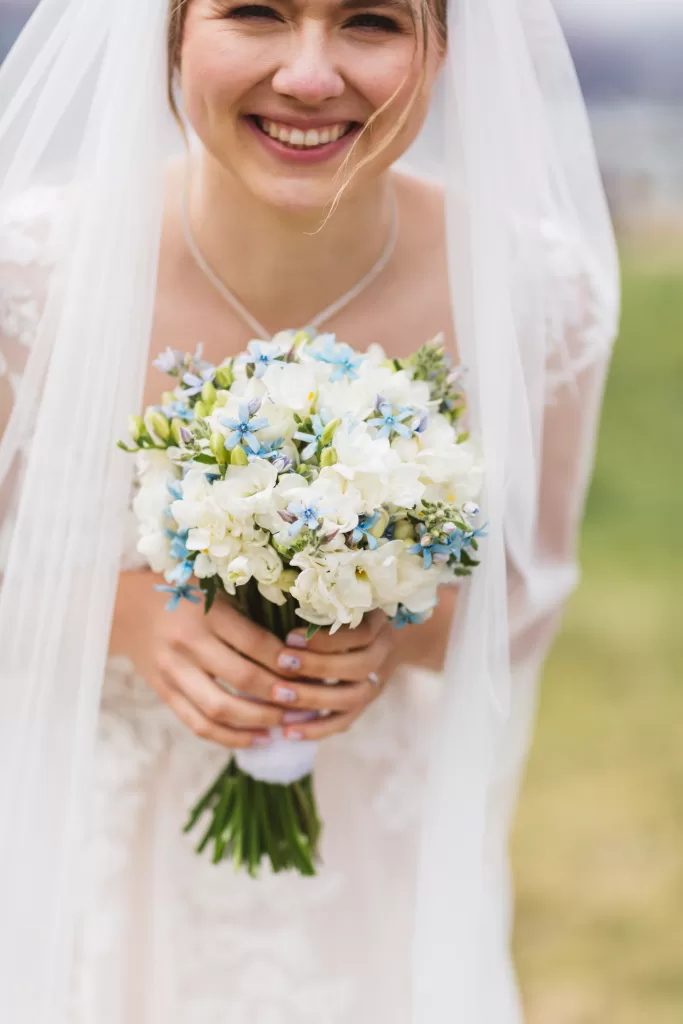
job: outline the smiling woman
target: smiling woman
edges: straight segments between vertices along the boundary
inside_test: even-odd
[[[369,163],[381,157],[387,167],[414,139],[422,123],[435,72],[442,56],[446,35],[446,6],[443,0],[378,0],[374,3],[363,0],[281,0],[272,4],[242,4],[225,0],[172,0],[169,23],[169,100],[176,117],[180,120],[177,102],[178,87],[182,91],[184,104],[191,118],[192,102],[183,88],[183,65],[192,59],[193,19],[203,19],[227,23],[225,32],[216,37],[220,63],[215,66],[214,86],[220,90],[221,67],[235,69],[233,45],[238,44],[241,59],[249,62],[253,77],[267,77],[283,52],[301,49],[293,65],[273,76],[273,90],[284,99],[291,97],[297,102],[284,119],[279,111],[240,111],[241,119],[276,143],[270,150],[278,157],[309,165],[341,157],[349,176],[359,172]],[[350,100],[344,81],[356,86],[355,118],[338,116],[327,108],[342,107],[347,114]],[[333,103],[344,93],[343,105]]]
[[[21,492],[3,521],[0,603],[0,1021],[17,1024],[451,1024],[520,1024],[519,1004],[508,945],[510,896],[506,867],[507,830],[530,727],[538,671],[576,576],[575,545],[618,299],[614,242],[572,68],[549,0],[449,0],[459,19],[446,53],[444,0],[362,3],[358,0],[44,0],[0,75],[0,373],[4,373],[0,480],[16,465]],[[483,482],[481,563],[469,587],[445,594],[427,623],[422,599],[391,627],[383,611],[335,633],[269,632],[218,599],[205,615],[184,575],[173,616],[154,585],[168,555],[226,569],[291,595],[294,558],[264,557],[262,522],[245,522],[239,510],[255,498],[253,459],[302,492],[279,527],[296,546],[326,506],[309,503],[306,490],[330,470],[356,521],[320,536],[332,548],[342,583],[367,595],[372,573],[350,559],[361,545],[391,605],[413,583],[388,561],[387,543],[407,556],[420,582],[459,537],[447,509]],[[225,748],[276,756],[281,733],[288,741],[321,742],[315,781],[324,830],[318,877],[302,879],[264,863],[259,881],[199,857],[182,829],[187,810],[226,763]],[[439,186],[395,167],[423,127],[441,70],[446,107],[439,141],[449,143]],[[116,444],[131,409],[149,407],[133,424],[143,444],[148,488],[134,496]],[[325,375],[303,374],[284,357],[323,324],[340,336],[311,339]],[[457,413],[463,354],[472,437],[445,444],[444,429]],[[312,556],[305,604],[344,602]],[[231,512],[206,493],[218,458],[234,482]],[[287,844],[317,832],[307,802],[286,815]],[[158,442],[198,440],[173,481]],[[395,521],[396,507],[415,508],[418,490],[427,510],[417,529]],[[188,504],[186,526],[164,514],[180,483]],[[181,376],[196,404],[186,408],[160,371]],[[224,852],[238,847],[221,808],[217,827]],[[417,408],[405,389],[411,382],[427,393]],[[267,828],[276,813],[252,799]],[[215,413],[228,390],[237,407]],[[190,142],[185,150],[168,98]]]

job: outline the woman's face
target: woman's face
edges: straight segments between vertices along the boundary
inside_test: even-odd
[[[416,36],[407,0],[247,0],[190,0],[181,52],[182,95],[185,113],[206,149],[254,195],[271,205],[303,213],[322,210],[338,190],[343,179],[336,176],[357,137],[351,166],[362,159],[390,132],[421,78],[422,42]],[[422,126],[440,56],[435,44],[428,55],[425,82],[402,133],[354,178],[353,188],[378,176],[405,151]],[[398,91],[396,99],[365,134],[358,138],[362,125]]]

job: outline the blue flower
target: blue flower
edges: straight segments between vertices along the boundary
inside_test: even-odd
[[[153,361],[153,366],[163,372],[169,375],[174,375],[184,365],[184,355],[181,351],[168,348]]]
[[[378,545],[378,539],[368,532],[373,529],[381,517],[381,510],[370,516],[365,515],[360,518],[358,525],[351,534],[352,543],[358,546],[364,537],[367,541],[368,545],[371,550],[377,549]]]
[[[179,562],[185,562],[189,557],[190,553],[186,545],[186,543],[189,533],[189,529],[185,529],[178,531],[169,530],[165,531],[171,540],[170,552],[172,557]]]
[[[426,622],[431,616],[431,612],[423,613],[416,613],[410,612],[404,605],[399,605],[396,616],[389,620],[395,628],[402,628],[408,625],[417,625]]]
[[[280,450],[284,442],[284,437],[282,437],[270,442],[260,442],[260,446],[258,451],[248,456],[249,461],[255,461],[259,459],[270,459],[274,460],[280,458]]]
[[[173,569],[166,572],[165,577],[167,583],[183,587],[187,585],[193,573],[193,563],[188,560],[183,560]]]
[[[403,421],[414,416],[414,410],[410,408],[401,408],[395,409],[391,403],[380,402],[378,409],[379,415],[368,421],[368,425],[379,427],[377,438],[388,438],[395,433],[405,438],[410,438],[413,433],[412,428],[406,425]]]
[[[194,418],[193,410],[180,400],[176,400],[168,405],[160,407],[160,411],[170,420],[177,418],[190,423]]]
[[[314,503],[307,504],[303,502],[292,502],[287,507],[287,518],[290,522],[289,535],[296,536],[305,528],[314,531],[320,526],[320,518],[330,509],[321,509]]]
[[[269,421],[265,418],[252,418],[260,407],[260,401],[253,398],[251,402],[240,405],[239,410],[239,419],[220,418],[220,423],[233,432],[225,439],[225,446],[228,451],[234,449],[239,443],[249,448],[253,454],[257,454],[261,447],[261,443],[256,437],[254,432],[269,426]]]
[[[254,377],[258,378],[263,377],[269,365],[281,357],[283,353],[278,348],[267,350],[262,342],[257,341],[253,341],[248,344],[248,350],[250,357],[246,363],[254,365],[255,369]]]
[[[180,481],[173,481],[168,483],[167,484],[167,490],[170,496],[175,500],[183,500],[183,494],[181,485]]]
[[[215,377],[216,371],[215,367],[210,366],[207,368],[201,369],[198,374],[191,371],[186,372],[183,377],[183,382],[188,386],[186,392],[186,396],[193,396],[199,394],[205,384],[213,381]]]
[[[155,585],[154,589],[159,592],[169,593],[171,597],[166,606],[167,610],[172,611],[176,610],[182,600],[187,600],[194,604],[201,604],[201,591],[194,587],[186,585],[169,586]]]
[[[310,354],[316,359],[336,367],[330,377],[330,382],[336,382],[346,378],[350,380],[358,379],[358,370],[363,361],[363,357],[356,354],[352,348],[346,345],[336,343],[334,334],[321,335],[319,340],[322,344],[316,349],[309,349]]]
[[[322,411],[319,415],[315,413],[311,418],[311,422],[314,433],[309,433],[298,431],[293,435],[295,439],[309,442],[305,448],[301,451],[301,456],[304,461],[310,458],[316,453],[318,446],[321,442],[323,433],[327,425],[330,421],[330,416],[326,412]]]

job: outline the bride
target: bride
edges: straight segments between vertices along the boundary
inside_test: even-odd
[[[0,197],[0,505],[0,893],[0,1011],[6,1024],[456,1024],[518,1024],[522,1018],[509,951],[511,905],[505,842],[532,726],[538,674],[576,576],[575,549],[618,304],[616,255],[582,104],[564,42],[547,0],[450,0],[339,0],[43,0],[0,75],[2,178]],[[490,525],[481,570],[467,589],[445,593],[432,620],[394,632],[379,614],[356,630],[307,640],[298,630],[283,644],[224,606],[205,614],[189,603],[170,616],[137,549],[128,464],[114,448],[130,408],[157,402],[165,381],[155,363],[165,348],[202,351],[214,364],[286,326],[328,329],[358,349],[379,342],[392,356],[405,356],[438,333],[465,374],[472,424],[486,463],[485,513]],[[325,834],[318,878],[262,874],[258,882],[198,857],[181,829],[187,809],[223,765],[227,749],[264,745],[276,725],[292,739],[324,739],[315,774]],[[344,680],[325,688],[304,679]]]

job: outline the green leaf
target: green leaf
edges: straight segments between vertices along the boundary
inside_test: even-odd
[[[217,463],[215,457],[212,455],[204,454],[200,454],[193,457],[193,461],[203,464],[209,465],[213,465],[217,467]]]
[[[309,624],[309,625],[306,631],[306,639],[310,640],[319,632],[322,627],[316,624]]]

